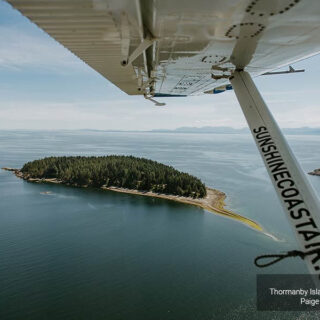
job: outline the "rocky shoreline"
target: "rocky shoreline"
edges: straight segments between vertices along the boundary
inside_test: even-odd
[[[166,199],[189,204],[197,206],[209,211],[238,221],[245,224],[250,227],[256,230],[263,232],[263,228],[256,222],[252,220],[228,210],[224,208],[225,204],[224,202],[226,195],[222,192],[218,190],[206,187],[207,192],[207,196],[203,198],[199,198],[195,199],[190,197],[185,197],[173,195],[157,193],[148,191],[142,191],[130,189],[121,188],[117,187],[112,187],[102,186],[101,189],[106,190],[123,193],[139,195],[159,198]],[[61,184],[76,187],[81,187],[85,188],[89,186],[86,185],[74,185],[69,183],[65,183],[62,181],[55,178],[40,178],[33,178],[28,174],[23,173],[19,169],[4,167],[3,170],[9,171],[14,173],[17,177],[29,182],[38,183],[44,183]]]
[[[320,176],[320,169],[316,169],[313,171],[308,173],[309,175],[313,175]]]

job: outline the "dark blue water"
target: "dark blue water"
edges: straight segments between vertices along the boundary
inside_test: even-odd
[[[41,185],[24,182],[9,172],[0,171],[0,319],[148,319],[152,320],[177,319],[290,319],[318,319],[317,314],[259,313],[255,311],[256,273],[307,273],[304,263],[293,258],[265,270],[256,270],[252,261],[259,254],[279,252],[296,248],[292,233],[275,195],[251,137],[243,135],[73,132],[0,132],[0,166],[20,167],[27,161],[51,155],[90,155],[129,154],[153,159],[198,176],[209,186],[226,192],[228,208],[257,221],[269,232],[277,237],[279,242],[238,222],[207,212],[200,208],[161,199],[67,187],[58,185]],[[320,167],[319,136],[290,136],[289,141],[306,171]],[[312,183],[320,192],[320,177],[310,177]]]

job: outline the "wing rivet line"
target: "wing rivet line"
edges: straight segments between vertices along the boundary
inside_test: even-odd
[[[261,33],[265,28],[265,27],[262,23],[244,22],[246,23],[242,23],[235,25],[233,25],[226,31],[225,36],[229,38],[233,38],[237,39],[241,38],[254,37]],[[246,35],[240,36],[242,29],[246,31]],[[237,30],[238,32],[235,31]]]
[[[287,11],[294,7],[294,6],[300,2],[300,0],[287,0],[287,3],[286,3],[277,10],[274,9],[276,8],[269,8],[274,10],[268,13],[268,8],[266,11],[264,4],[266,4],[270,1],[264,0],[265,1],[258,0],[254,0],[256,1],[253,1],[246,7],[245,12],[250,13],[250,15],[254,15],[256,14],[260,16],[261,17],[265,15],[266,14],[270,14],[268,15],[272,16],[276,14],[282,14]],[[274,12],[277,11],[276,13]]]

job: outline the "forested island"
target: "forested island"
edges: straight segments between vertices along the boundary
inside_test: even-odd
[[[77,187],[90,187],[119,192],[165,199],[176,201],[198,206],[210,211],[239,221],[257,230],[265,233],[260,225],[254,221],[228,210],[224,208],[224,201],[226,197],[224,193],[218,190],[206,187],[204,183],[199,179],[187,173],[181,172],[170,166],[165,165],[152,160],[130,156],[120,156],[113,155],[96,157],[72,156],[50,157],[26,163],[21,169],[15,169],[6,167],[1,169],[14,172],[16,176],[29,182],[61,184]],[[51,194],[42,190],[41,194]]]
[[[206,196],[206,187],[199,179],[191,175],[177,170],[172,167],[151,160],[129,156],[112,156],[88,157],[79,156],[73,157],[50,157],[26,163],[21,170],[25,178],[42,179],[50,179],[54,178],[65,184],[98,188],[105,187],[115,187],[131,189],[142,191],[151,191],[157,193],[162,193],[195,198],[202,198]]]

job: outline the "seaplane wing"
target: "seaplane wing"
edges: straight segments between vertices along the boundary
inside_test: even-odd
[[[121,89],[130,95],[171,96],[200,94],[229,83],[228,78],[235,69],[243,69],[255,76],[291,63],[317,53],[320,49],[320,0],[143,0],[6,0],[14,7],[90,66]]]

